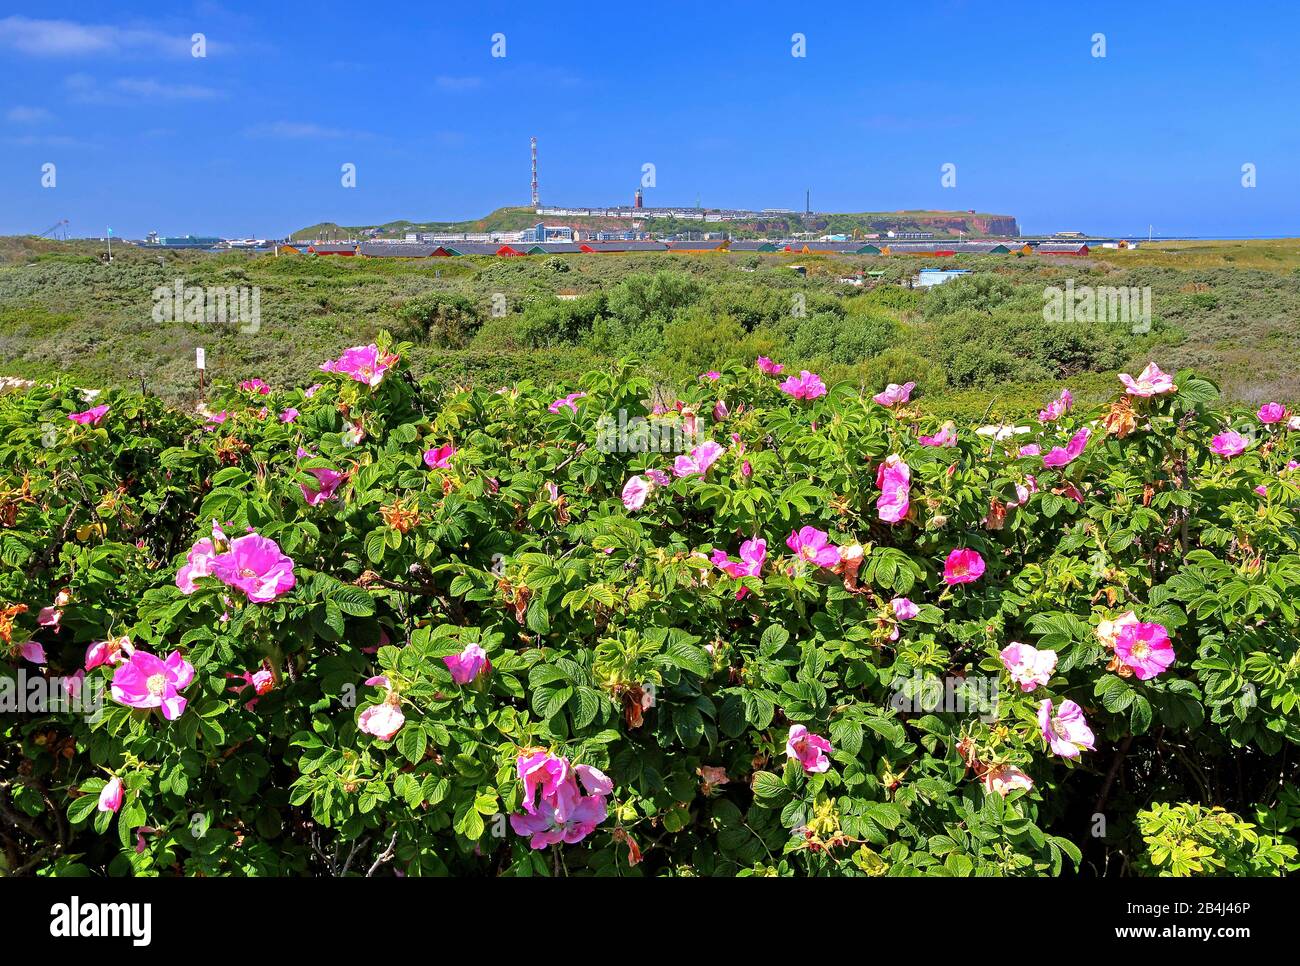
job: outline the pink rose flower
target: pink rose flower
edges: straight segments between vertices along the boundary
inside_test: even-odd
[[[892,408],[909,402],[911,394],[916,385],[914,382],[908,382],[902,385],[890,383],[885,390],[872,397],[874,402],[887,408]]]
[[[290,407],[280,413],[279,418],[280,422],[287,424],[294,422],[299,415],[299,411],[296,408]]]
[[[702,379],[707,379],[710,381],[716,381],[721,378],[721,372],[712,370],[702,374],[699,378]]]
[[[517,773],[524,786],[524,796],[521,804],[525,812],[531,814],[535,813],[540,800],[554,798],[563,784],[570,779],[570,765],[566,758],[555,756],[543,751],[539,751],[526,756],[520,756],[517,760]]]
[[[826,738],[810,733],[804,725],[793,725],[789,732],[785,751],[787,756],[798,761],[806,773],[813,774],[823,773],[829,770],[830,764],[829,755],[833,750],[830,742]]]
[[[1143,370],[1136,380],[1131,376],[1125,373],[1120,374],[1119,378],[1130,395],[1144,398],[1176,392],[1173,376],[1162,372],[1155,363],[1151,362]]]
[[[573,765],[573,771],[580,781],[583,787],[589,795],[606,796],[612,793],[614,785],[612,780],[597,768],[584,764]]]
[[[1018,453],[1019,457],[1030,457],[1040,455],[1041,449],[1038,444],[1028,444],[1019,448]]]
[[[379,385],[387,371],[397,362],[399,357],[395,355],[382,355],[375,344],[347,349],[335,360],[325,362],[319,367],[321,371],[333,372],[347,376],[372,388]]]
[[[187,554],[186,563],[178,571],[175,578],[176,586],[186,595],[192,594],[197,588],[195,581],[198,577],[208,576],[213,573],[212,562],[217,555],[212,539],[202,538],[195,543]]]
[[[1024,483],[1015,483],[1016,494],[1016,498],[1007,502],[1007,507],[1010,508],[1026,504],[1032,495],[1038,491],[1038,485],[1036,479],[1033,475],[1027,475]]]
[[[1257,413],[1257,417],[1262,424],[1270,425],[1282,422],[1287,419],[1287,410],[1281,403],[1271,402],[1261,406]]]
[[[255,378],[242,381],[238,384],[238,388],[242,391],[252,392],[259,395],[268,395],[271,391],[271,387],[259,378]]]
[[[943,425],[938,433],[932,436],[926,435],[919,436],[918,441],[921,445],[929,447],[951,447],[956,445],[958,440],[955,426],[952,422],[948,422]]]
[[[116,665],[129,658],[134,650],[129,638],[125,636],[102,641],[93,642],[86,648],[84,668],[88,671],[104,664]]]
[[[985,791],[991,794],[996,793],[1005,798],[1013,790],[1017,789],[1032,790],[1033,782],[1031,778],[1018,768],[1009,764],[1001,764],[989,768],[985,773],[983,780]]]
[[[1039,707],[1038,720],[1042,737],[1048,742],[1053,753],[1066,758],[1075,758],[1080,756],[1082,750],[1094,750],[1094,736],[1086,721],[1081,708],[1070,699],[1062,702],[1059,711],[1055,712],[1052,699],[1044,699]]]
[[[482,673],[490,671],[491,665],[486,653],[479,644],[471,642],[467,644],[460,654],[444,656],[443,660],[451,673],[456,684],[464,685],[472,681]]]
[[[944,574],[944,580],[950,586],[954,585],[975,582],[985,573],[985,562],[978,552],[968,548],[958,548],[950,552],[945,561]]]
[[[1114,619],[1104,619],[1100,621],[1095,631],[1097,638],[1106,648],[1113,649],[1116,645],[1119,634],[1125,627],[1138,624],[1138,619],[1133,611],[1129,611]]]
[[[19,653],[22,658],[34,664],[40,665],[46,663],[46,655],[42,644],[35,641],[27,641],[20,645],[19,649]]]
[[[802,370],[798,377],[792,376],[788,378],[778,386],[782,391],[796,399],[813,399],[826,395],[827,389],[820,377],[806,370]]]
[[[639,511],[644,505],[647,498],[654,489],[654,484],[639,475],[634,475],[627,480],[621,494],[622,503],[629,512]]]
[[[1038,418],[1041,423],[1055,422],[1071,410],[1073,403],[1073,395],[1066,389],[1061,392],[1059,398],[1049,403],[1047,407],[1039,412]]]
[[[110,691],[113,700],[129,707],[140,709],[161,708],[166,720],[174,720],[184,712],[187,701],[178,693],[192,682],[195,669],[174,650],[165,661],[144,651],[134,650],[129,659],[118,667],[113,676]]]
[[[316,506],[335,498],[338,488],[347,478],[347,473],[325,468],[313,468],[304,471],[316,478],[317,487],[313,489],[309,484],[299,484],[300,490],[308,506]]]
[[[1166,628],[1158,623],[1132,623],[1124,626],[1119,630],[1115,645],[1115,654],[1119,661],[1131,669],[1138,680],[1148,680],[1160,674],[1173,664],[1175,656]]]
[[[910,467],[897,455],[890,455],[878,468],[876,482],[881,494],[877,498],[878,517],[883,521],[891,524],[900,522],[905,519],[910,509]]]
[[[563,807],[559,798],[542,799],[533,812],[515,813],[510,816],[511,828],[520,836],[528,837],[531,849],[540,850],[559,843],[576,844],[592,833],[608,814],[604,797],[597,795],[584,796],[573,793],[564,797],[568,807]]]
[[[254,710],[258,702],[259,697],[268,693],[274,689],[275,680],[273,672],[265,665],[252,672],[246,671],[241,674],[227,674],[227,678],[233,678],[241,683],[231,686],[228,690],[241,694],[247,690],[253,690],[253,696],[245,702],[244,707],[249,710]]]
[[[296,583],[293,560],[282,553],[275,541],[255,533],[249,533],[231,540],[228,551],[213,558],[209,565],[213,574],[226,584],[244,592],[250,602],[263,603],[273,600],[294,587]]]
[[[442,446],[428,450],[423,455],[424,463],[431,469],[448,469],[450,465],[450,459],[459,451],[453,444],[447,444]]]
[[[753,538],[742,543],[739,551],[740,561],[732,561],[723,550],[715,550],[711,558],[712,562],[721,570],[733,579],[746,576],[757,577],[761,575],[761,571],[766,559],[766,541],[761,538]]]
[[[570,408],[575,414],[578,411],[576,403],[578,399],[585,398],[586,392],[573,392],[564,397],[554,400],[548,407],[549,411],[554,414],[559,412],[561,408]]]
[[[725,452],[724,448],[717,442],[709,440],[692,449],[689,455],[680,455],[674,460],[673,472],[676,477],[685,477],[698,474],[703,475]]]
[[[1221,457],[1229,459],[1238,456],[1248,448],[1249,443],[1247,439],[1235,431],[1228,431],[1212,437],[1210,449]]]
[[[114,775],[99,793],[97,811],[115,813],[120,809],[123,802],[123,784],[120,778]]]
[[[1067,483],[1059,490],[1052,491],[1065,496],[1073,500],[1078,504],[1082,506],[1085,501],[1083,494],[1073,483]]]
[[[646,471],[645,475],[648,480],[656,486],[661,487],[667,487],[671,482],[671,477],[664,471],[655,469]]]
[[[1073,435],[1065,448],[1055,447],[1042,457],[1044,467],[1051,468],[1058,468],[1069,464],[1079,457],[1084,450],[1090,438],[1091,432],[1088,428],[1082,428]]]
[[[69,414],[68,419],[80,425],[98,425],[111,408],[107,405],[100,405],[85,411],[76,413]]]
[[[585,765],[571,766],[566,758],[539,751],[517,758],[517,771],[524,785],[523,812],[511,815],[510,823],[518,835],[529,837],[531,848],[538,849],[559,843],[575,844],[590,834],[607,815],[605,797],[613,792],[613,783],[601,770]]]
[[[366,435],[365,431],[359,423],[347,423],[344,431],[341,435],[341,441],[344,446],[349,448],[357,446],[363,441]]]
[[[383,703],[366,708],[359,717],[358,726],[359,730],[383,741],[391,741],[405,723],[405,717],[399,706],[400,701],[395,692],[390,691]]]
[[[1040,650],[1028,645],[1014,642],[1000,652],[1001,661],[1014,682],[1018,684],[1023,692],[1028,692],[1047,684],[1056,668],[1058,657],[1055,651],[1046,649]]]
[[[899,620],[909,620],[917,616],[920,610],[919,606],[906,597],[898,597],[891,600],[890,604],[895,618]]]
[[[777,375],[781,374],[784,368],[783,364],[776,363],[766,356],[759,356],[756,361],[757,366],[761,372],[767,375]]]
[[[797,531],[792,531],[786,542],[787,547],[800,559],[823,568],[830,568],[839,563],[840,558],[838,549],[829,543],[828,534],[811,526],[805,526]]]

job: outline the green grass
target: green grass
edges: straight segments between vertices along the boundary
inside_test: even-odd
[[[962,257],[976,276],[926,292],[898,285],[936,259],[894,256],[631,253],[498,259],[490,257],[406,260],[152,251],[123,246],[108,266],[93,243],[41,241],[29,238],[0,238],[0,374],[34,377],[69,371],[84,385],[141,384],[171,399],[189,401],[196,395],[195,348],[206,348],[210,379],[229,382],[256,375],[278,384],[314,382],[319,362],[386,329],[417,343],[412,357],[417,370],[450,381],[566,380],[602,359],[636,355],[655,379],[672,386],[724,362],[748,365],[758,353],[875,390],[888,381],[917,380],[930,400],[953,417],[1012,417],[1037,412],[1057,381],[1105,395],[1117,370],[1135,372],[1153,358],[1165,369],[1190,366],[1219,381],[1230,400],[1300,399],[1294,360],[1300,357],[1300,241],[1171,243],[1077,260],[1006,256]],[[1111,327],[1047,326],[1042,313],[1044,286],[1077,285],[1152,287],[1154,331],[1144,337]],[[231,326],[152,321],[152,291],[180,277],[189,286],[256,286],[261,290],[262,330],[248,335]],[[837,282],[850,271],[883,272],[875,288],[863,290]],[[579,292],[578,301],[557,301],[558,292]],[[496,300],[504,298],[505,315],[491,314]]]

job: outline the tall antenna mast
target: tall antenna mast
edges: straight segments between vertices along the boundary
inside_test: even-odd
[[[535,136],[530,138],[531,152],[531,204],[534,209],[540,206],[540,200],[537,167],[537,139]]]

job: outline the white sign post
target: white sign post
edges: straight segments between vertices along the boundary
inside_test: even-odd
[[[204,393],[205,387],[206,354],[204,347],[196,347],[196,368],[199,372],[200,392],[201,397]]]

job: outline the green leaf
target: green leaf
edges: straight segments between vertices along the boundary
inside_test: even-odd
[[[427,736],[421,727],[409,723],[396,736],[395,744],[400,754],[412,763],[416,763],[423,759],[427,745]]]
[[[666,648],[665,655],[671,663],[682,669],[695,674],[702,678],[707,678],[711,672],[711,658],[706,650],[684,639],[674,639],[669,641]]]
[[[343,613],[352,616],[361,617],[372,616],[375,612],[375,604],[371,595],[362,588],[350,586],[343,586],[330,594],[329,598]]]

